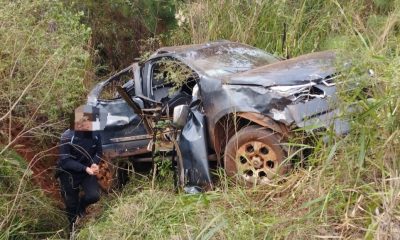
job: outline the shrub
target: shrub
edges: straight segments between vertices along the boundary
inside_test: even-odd
[[[54,129],[65,116],[76,107],[77,103],[81,101],[86,91],[85,84],[85,70],[88,64],[89,54],[85,48],[90,34],[90,29],[80,23],[81,14],[75,14],[67,9],[58,1],[30,1],[21,0],[17,1],[2,1],[0,9],[0,60],[0,76],[1,82],[0,93],[0,122],[7,120],[20,123],[28,128],[36,127],[32,132],[41,133],[47,128]],[[38,127],[39,123],[44,124],[42,127]]]

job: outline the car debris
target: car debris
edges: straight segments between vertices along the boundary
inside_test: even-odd
[[[333,129],[336,135],[346,134],[349,130],[348,122],[339,118],[338,102],[335,81],[340,74],[335,66],[335,53],[331,51],[312,53],[286,60],[281,59],[261,50],[244,44],[227,41],[216,41],[211,43],[160,48],[147,61],[135,63],[94,87],[90,93],[86,104],[96,107],[107,113],[107,122],[101,133],[103,141],[103,151],[107,159],[126,157],[137,163],[151,161],[153,152],[150,145],[154,143],[154,129],[158,121],[173,120],[174,127],[179,132],[177,143],[182,166],[178,175],[181,183],[186,186],[211,186],[212,182],[209,167],[209,161],[215,161],[226,170],[228,176],[236,176],[250,184],[266,184],[275,176],[286,173],[289,166],[285,159],[289,153],[284,144],[290,139],[292,130],[302,128],[305,132],[317,129]],[[165,151],[172,151],[171,139],[167,137],[173,130],[158,131],[158,140],[168,142]]]

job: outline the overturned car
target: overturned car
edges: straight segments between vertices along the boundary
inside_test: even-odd
[[[347,122],[337,118],[338,114],[335,80],[338,74],[335,68],[335,53],[328,51],[309,54],[287,60],[283,60],[254,47],[229,41],[218,41],[202,44],[160,48],[146,61],[133,64],[105,81],[98,84],[89,94],[87,104],[94,106],[107,114],[105,127],[101,132],[103,143],[103,149],[106,159],[114,159],[118,157],[127,157],[137,165],[152,160],[152,154],[155,150],[154,143],[164,138],[165,142],[175,141],[180,182],[189,185],[210,185],[209,161],[215,161],[226,170],[227,176],[236,176],[248,183],[255,184],[264,184],[276,175],[285,173],[290,165],[285,160],[289,152],[287,144],[293,130],[332,129],[338,135],[346,133],[349,129]],[[170,128],[160,128],[157,123],[166,120],[174,120]],[[158,150],[172,151],[171,145],[166,144]],[[179,133],[176,137],[171,129],[177,129]]]

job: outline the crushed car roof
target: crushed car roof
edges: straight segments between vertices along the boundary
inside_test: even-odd
[[[153,58],[161,54],[170,54],[179,56],[189,62],[200,71],[209,76],[218,78],[226,84],[249,85],[257,85],[266,87],[278,85],[287,85],[300,84],[311,81],[322,80],[332,75],[336,72],[335,67],[335,52],[329,51],[311,53],[287,60],[281,60],[266,52],[248,45],[224,40],[207,43],[166,47],[161,48],[153,54]]]
[[[210,77],[220,78],[229,75],[247,71],[253,69],[279,61],[278,58],[260,49],[244,44],[227,41],[218,41],[204,44],[187,45],[183,46],[169,47],[159,49],[152,57],[157,57],[163,54],[173,55],[182,59],[185,63],[189,64],[198,71]]]

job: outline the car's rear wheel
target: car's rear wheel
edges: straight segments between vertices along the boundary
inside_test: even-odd
[[[236,176],[240,179],[245,181],[249,185],[266,184],[273,178],[286,172],[287,168],[283,162],[285,158],[285,152],[280,145],[279,136],[268,129],[263,128],[259,126],[248,126],[243,128],[230,138],[225,149],[224,158],[224,167],[228,176]]]

